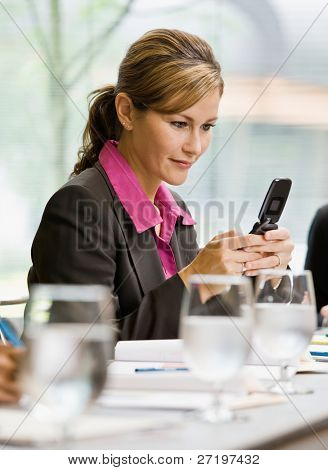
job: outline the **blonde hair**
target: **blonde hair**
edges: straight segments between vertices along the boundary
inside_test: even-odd
[[[83,144],[78,153],[78,162],[75,164],[73,174],[78,174],[86,168],[93,166],[98,159],[100,150],[107,139],[119,139],[122,127],[117,117],[115,105],[115,96],[122,91],[128,94],[136,108],[145,111],[149,109],[159,112],[172,113],[177,113],[187,109],[211,92],[218,88],[221,96],[224,88],[224,84],[221,74],[221,68],[214,56],[212,49],[206,41],[195,35],[183,31],[167,29],[156,29],[148,32],[131,45],[120,65],[118,77],[116,86],[108,85],[96,90],[90,94],[91,98],[89,105],[89,118],[83,134]]]

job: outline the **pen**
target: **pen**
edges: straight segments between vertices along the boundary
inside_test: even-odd
[[[7,342],[1,328],[0,329],[0,338],[3,344],[6,345],[7,343]]]
[[[14,330],[11,326],[9,322],[4,318],[0,318],[0,335],[2,340],[5,345],[9,341],[13,347],[20,347],[24,346],[24,345],[23,341],[19,338]]]
[[[181,371],[188,371],[189,369],[185,367],[179,367],[177,368],[137,368],[136,367],[135,372],[164,372]]]
[[[320,352],[310,351],[310,354],[314,356],[317,356],[328,357],[328,352]]]

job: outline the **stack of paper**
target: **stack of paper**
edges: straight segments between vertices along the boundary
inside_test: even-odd
[[[115,360],[109,365],[108,386],[98,402],[102,405],[112,407],[137,407],[188,410],[207,406],[213,391],[212,384],[199,379],[185,366],[182,340],[152,340],[150,341],[139,341],[119,342],[116,347]],[[280,368],[277,363],[270,364],[262,362],[260,357],[252,353],[238,378],[228,383],[224,388],[226,400],[230,408],[237,409],[280,403],[286,399],[268,392],[266,387],[268,383],[278,379],[280,375]],[[317,363],[311,354],[307,353],[299,364],[295,361],[288,369],[287,373],[292,377],[296,372],[307,373],[328,373],[328,364]],[[314,337],[313,343],[324,340],[320,335],[320,339]],[[326,345],[319,344],[314,346],[328,347],[328,340]]]
[[[115,350],[115,361],[126,361],[157,362],[184,363],[183,345],[183,340],[176,339],[178,340],[157,340],[135,341],[121,341],[117,343]],[[278,361],[271,360],[263,355],[256,354],[256,351],[251,350],[246,363],[249,365],[279,365]],[[298,362],[297,360],[293,360],[290,365],[296,367]]]
[[[158,362],[183,362],[183,341],[178,339],[176,340],[158,340],[136,341],[121,341],[116,344],[115,351],[115,361],[140,361],[147,362],[145,361]]]
[[[327,334],[315,334],[312,339],[310,346],[308,347],[308,351],[313,359],[320,362],[328,362],[328,338]]]
[[[171,363],[171,367],[184,367],[183,340],[150,340],[148,341],[122,341],[117,343],[115,351],[115,361],[126,362],[134,362]],[[306,353],[302,358],[300,363],[295,359],[290,364],[290,368],[296,368],[300,372],[328,372],[324,367],[316,366],[312,364],[312,371],[311,368],[311,362],[317,361],[324,362],[328,362],[328,333],[324,334],[319,331],[313,337],[310,345],[307,349]],[[252,350],[246,362],[247,365],[262,366],[279,366],[278,362],[269,359],[257,354]]]
[[[193,409],[207,406],[212,398],[213,384],[199,379],[188,369],[183,361],[183,340],[153,340],[149,341],[141,341],[119,342],[116,347],[115,354],[115,360],[109,366],[108,385],[98,403],[108,406],[124,406],[147,407],[177,409]],[[238,409],[280,403],[286,398],[268,393],[264,384],[249,370],[244,370],[239,377],[229,382],[224,388],[227,402],[232,409]],[[274,377],[271,371],[266,370],[269,380]]]

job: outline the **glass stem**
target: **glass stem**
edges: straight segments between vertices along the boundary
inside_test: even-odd
[[[282,382],[289,382],[288,373],[287,375],[288,364],[286,363],[282,363],[280,367],[280,377],[279,381]]]
[[[70,425],[69,423],[65,421],[66,422],[61,423],[61,432],[60,439],[59,441],[62,449],[66,449],[70,440],[71,436],[70,431]]]
[[[222,390],[214,385],[213,396],[212,406],[214,411],[216,415],[219,415],[219,413],[222,407],[222,404],[220,395]]]
[[[231,411],[223,405],[221,394],[222,394],[223,387],[220,385],[218,388],[217,384],[214,384],[212,394],[213,398],[210,407],[205,410],[204,414],[206,421],[213,423],[224,422],[229,421],[233,419],[233,415]]]

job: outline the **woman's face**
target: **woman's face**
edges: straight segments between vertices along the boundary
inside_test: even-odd
[[[146,175],[152,178],[154,182],[164,181],[172,185],[181,185],[186,179],[190,168],[207,149],[212,137],[212,130],[217,120],[220,97],[219,90],[217,89],[191,107],[180,113],[174,114],[164,114],[150,110],[143,112],[137,112],[133,121],[133,129],[130,134],[129,144],[132,146],[130,155],[133,155],[133,165],[140,175]]]

